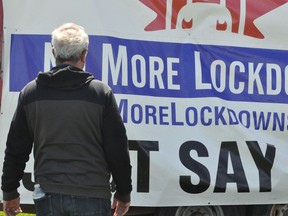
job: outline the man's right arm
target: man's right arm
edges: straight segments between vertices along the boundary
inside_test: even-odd
[[[17,189],[20,185],[20,181],[23,176],[25,167],[32,149],[33,139],[29,131],[27,123],[26,117],[22,103],[20,99],[21,95],[20,93],[17,107],[11,123],[10,128],[7,139],[3,166],[2,183],[1,188],[3,192],[3,200],[12,200],[18,198],[19,196]]]
[[[3,210],[7,216],[13,216],[18,214],[22,212],[20,205],[20,197],[17,198],[12,200],[7,201],[3,201]]]

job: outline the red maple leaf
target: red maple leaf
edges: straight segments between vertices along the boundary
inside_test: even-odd
[[[246,13],[244,29],[244,35],[245,35],[257,38],[264,38],[263,34],[259,30],[254,24],[254,22],[256,19],[288,2],[288,0],[264,0],[260,1],[250,0],[246,0]],[[166,27],[167,0],[139,0],[144,4],[155,12],[157,16],[152,22],[145,27],[144,31],[151,31],[164,30]],[[237,33],[239,32],[240,15],[241,5],[241,0],[226,0],[226,8],[230,11],[232,19],[232,32]],[[187,0],[173,0],[172,3],[171,30],[176,28],[177,18],[178,14],[182,7],[186,6]],[[200,2],[220,4],[220,0],[194,0],[193,3]],[[183,28],[191,27],[191,23],[184,23]]]
[[[244,30],[244,34],[250,36],[257,38],[264,38],[263,34],[262,34],[254,24],[254,20],[271,11],[279,7],[288,2],[288,0],[264,0],[260,1],[250,0],[246,0],[246,17]],[[229,0],[228,2],[230,3],[230,8],[234,4],[235,0]]]

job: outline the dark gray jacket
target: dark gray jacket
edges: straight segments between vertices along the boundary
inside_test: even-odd
[[[131,183],[131,168],[128,150],[126,133],[112,90],[105,84],[95,79],[91,74],[69,65],[59,65],[48,72],[40,73],[36,79],[28,84],[20,93],[18,105],[12,121],[8,136],[3,167],[2,186],[4,201],[18,197],[17,189],[22,178],[26,162],[34,145],[35,164],[34,168],[35,182],[39,183],[45,192],[81,196],[104,198],[111,198],[109,181],[111,173],[116,186],[116,197],[123,201],[130,201]]]

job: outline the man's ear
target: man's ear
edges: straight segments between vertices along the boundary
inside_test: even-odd
[[[86,61],[86,57],[88,52],[89,51],[85,50],[81,53],[80,58],[80,59],[84,64]]]
[[[55,50],[56,49],[52,48],[52,53],[55,58]]]

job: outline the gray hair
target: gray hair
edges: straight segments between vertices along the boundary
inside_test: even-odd
[[[83,27],[75,24],[73,23],[66,23],[55,29],[52,33],[52,40],[51,40],[54,51],[55,58],[60,62],[69,61],[76,61],[80,60],[80,57],[83,52],[84,51],[88,51],[89,40],[88,36],[85,32]]]

